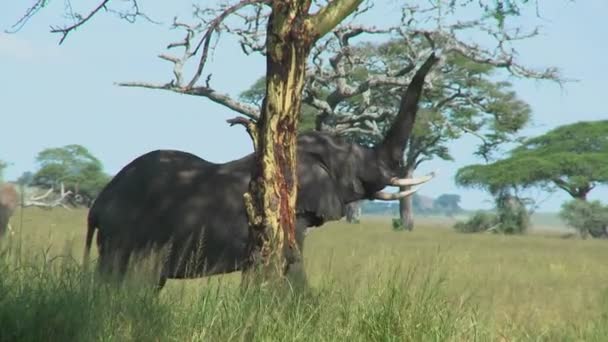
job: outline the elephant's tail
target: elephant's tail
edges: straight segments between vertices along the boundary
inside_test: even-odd
[[[87,230],[85,244],[83,259],[83,264],[86,268],[89,262],[91,245],[92,245],[93,236],[97,227],[98,222],[97,221],[97,216],[94,210],[93,206],[89,211],[87,219]]]

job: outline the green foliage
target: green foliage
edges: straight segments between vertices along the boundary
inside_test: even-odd
[[[514,140],[518,132],[528,123],[531,113],[529,105],[517,98],[508,82],[495,82],[495,69],[491,66],[474,62],[458,54],[447,54],[432,88],[425,89],[413,133],[408,144],[407,158],[409,163],[417,165],[435,157],[445,160],[452,160],[448,147],[449,142],[459,138],[466,132],[473,132],[484,138],[483,142],[475,153],[487,158],[503,143]],[[410,50],[420,51],[429,48],[427,41],[420,37],[414,37],[409,41],[393,40],[379,44],[364,43],[353,47],[363,60],[368,60],[384,67],[376,69],[372,67],[355,82],[362,82],[369,76],[380,77],[386,73],[385,69],[400,70],[407,68],[410,62],[403,57],[412,54]],[[400,89],[385,84],[371,88],[370,101],[372,106],[389,115],[376,123],[384,134],[397,110],[402,93]],[[359,105],[362,98],[353,100],[351,113]],[[373,143],[377,142],[378,136],[365,137]]]
[[[452,160],[448,146],[449,142],[462,136],[463,132],[474,132],[485,138],[476,153],[485,157],[489,156],[500,144],[515,139],[515,135],[526,125],[530,118],[530,107],[517,97],[511,89],[511,83],[494,81],[494,68],[486,64],[476,63],[459,55],[451,54],[447,58],[433,88],[427,88],[421,101],[420,110],[408,147],[408,163],[416,165],[436,157],[445,160]],[[328,115],[321,117],[316,109],[304,103],[302,107],[300,130],[305,131],[317,128],[330,129],[347,126],[354,128],[366,127],[356,118],[362,107],[372,107],[379,116],[374,122],[381,134],[364,129],[338,130],[343,135],[352,140],[365,145],[376,144],[385,133],[397,112],[403,90],[393,85],[377,85],[371,88],[366,96],[362,94],[344,99],[337,99],[333,93],[336,85],[329,82],[323,85],[315,84],[314,96],[325,101],[338,112],[352,116],[346,119]],[[358,56],[361,61],[370,61],[364,65],[355,64],[347,74],[347,83],[355,87],[368,81],[372,77],[385,77],[388,70],[399,70],[406,69],[410,61],[403,57],[409,55],[408,49],[420,51],[429,48],[426,39],[415,37],[406,44],[401,40],[393,40],[382,43],[360,43],[352,47],[352,53]],[[239,96],[242,100],[261,107],[265,92],[265,81],[261,78]]]
[[[396,231],[405,231],[407,230],[401,219],[402,218],[392,218],[392,229]]]
[[[510,235],[517,234],[523,234],[530,228],[530,215],[522,200],[507,193],[499,193],[495,199],[496,203],[495,212],[488,212],[478,211],[466,221],[457,222],[453,228],[459,232],[468,233],[491,232]]]
[[[454,227],[455,230],[462,233],[476,233],[485,232],[497,226],[497,218],[496,214],[482,211],[478,211],[473,214],[467,221],[460,221],[455,224]]]
[[[29,185],[33,183],[34,181],[34,173],[30,171],[24,171],[21,176],[17,179],[17,183],[21,185]]]
[[[266,92],[266,84],[265,77],[261,77],[248,89],[239,94],[239,99],[245,102],[261,108]],[[298,131],[299,133],[315,130],[316,120],[316,113],[315,109],[303,102],[301,110],[300,119],[298,126]]]
[[[494,194],[504,189],[520,187],[547,186],[556,187],[569,193],[572,197],[583,199],[597,184],[608,183],[608,120],[592,122],[581,122],[556,128],[541,136],[524,141],[522,145],[512,150],[509,157],[489,164],[467,166],[457,171],[456,182],[461,186],[482,188]]]
[[[598,238],[608,238],[608,206],[604,206],[598,201],[590,201],[590,202],[574,199],[563,204],[559,214],[561,219],[565,221],[567,225],[575,229],[584,237],[590,236]]]
[[[43,150],[37,155],[36,160],[40,167],[38,171],[34,174],[32,184],[37,186],[58,188],[61,183],[76,193],[91,199],[95,198],[98,193],[109,180],[109,176],[104,173],[101,162],[82,146],[73,144],[58,148],[51,148]]]

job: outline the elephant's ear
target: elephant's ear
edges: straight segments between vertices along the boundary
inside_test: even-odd
[[[321,225],[326,221],[339,220],[345,215],[345,207],[341,197],[341,190],[338,184],[330,174],[325,166],[312,156],[308,155],[301,155],[298,162],[298,174],[299,184],[298,188],[297,209],[297,214],[305,214],[314,216],[314,225]]]

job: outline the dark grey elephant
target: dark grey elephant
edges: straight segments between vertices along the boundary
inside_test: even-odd
[[[99,250],[98,269],[102,274],[117,274],[120,278],[126,272],[129,259],[142,252],[168,247],[169,252],[159,263],[161,289],[168,278],[190,278],[237,271],[245,267],[249,233],[243,195],[247,191],[255,161],[253,154],[224,164],[211,163],[184,151],[158,150],[142,155],[123,168],[100,193],[89,211],[85,255],[87,261],[95,229],[97,229],[97,245]],[[413,191],[394,193],[380,192],[387,185],[415,185],[428,181],[432,175],[416,179],[401,179],[397,178],[406,142],[412,130],[425,77],[438,59],[433,53],[416,73],[403,96],[398,114],[382,143],[372,149],[350,143],[339,137],[317,132],[303,134],[298,137],[297,154],[298,190],[296,216],[296,238],[301,251],[306,227],[321,226],[324,222],[343,218],[347,203],[364,199],[394,200],[410,195]],[[287,275],[294,280],[305,281],[301,258],[288,260]]]
[[[3,184],[0,184],[0,239],[4,236],[8,230],[9,220],[12,215],[18,204],[18,194],[16,190],[14,185],[7,183]]]

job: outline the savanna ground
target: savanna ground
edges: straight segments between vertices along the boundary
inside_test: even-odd
[[[301,341],[605,341],[608,337],[608,246],[606,241],[563,239],[557,233],[545,230],[524,236],[473,235],[453,233],[447,220],[419,219],[414,232],[393,232],[388,218],[367,218],[359,225],[333,223],[312,231],[307,236],[304,255],[312,289],[302,294],[266,289],[241,290],[239,273],[196,280],[171,280],[159,296],[133,282],[119,289],[96,285],[91,274],[80,266],[85,230],[85,210],[52,210],[26,209],[22,215],[18,211],[11,221],[16,233],[4,245],[0,260],[0,341]]]

